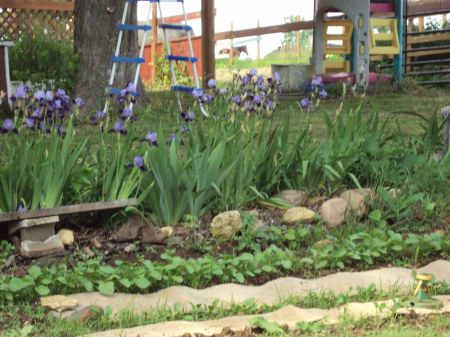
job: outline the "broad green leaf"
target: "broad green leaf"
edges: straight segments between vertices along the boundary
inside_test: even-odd
[[[147,289],[150,285],[150,283],[147,278],[143,277],[140,277],[136,279],[135,278],[134,282],[139,288],[143,289]]]
[[[49,288],[48,287],[43,285],[39,285],[39,286],[35,288],[36,292],[41,296],[45,296],[49,294],[50,292]]]
[[[114,292],[114,283],[110,281],[106,282],[102,281],[99,281],[98,288],[99,291],[103,294],[108,295],[112,295]]]

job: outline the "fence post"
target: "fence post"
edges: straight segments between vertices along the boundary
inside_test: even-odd
[[[233,40],[231,37],[230,42],[230,46],[229,50],[230,50],[229,56],[230,60],[230,66],[234,65],[233,64]],[[230,25],[230,32],[234,31],[233,30],[233,22],[231,22]]]
[[[257,39],[257,57],[256,59],[258,63],[260,60],[260,37],[258,34]],[[258,18],[257,23],[257,28],[260,28],[260,21]]]
[[[301,42],[302,44],[301,37],[301,32],[299,31],[296,32],[297,42],[297,59],[300,59],[301,57]],[[297,21],[299,22],[301,21],[300,16],[301,15],[297,15]]]

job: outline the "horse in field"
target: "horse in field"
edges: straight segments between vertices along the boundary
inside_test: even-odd
[[[242,52],[246,53],[248,55],[247,47],[246,45],[242,45],[244,46],[232,47],[232,53],[233,57],[239,57]],[[219,54],[230,54],[230,50],[229,48],[225,48],[221,50],[220,49]]]

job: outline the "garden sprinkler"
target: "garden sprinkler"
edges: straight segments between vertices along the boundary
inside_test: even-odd
[[[401,302],[402,306],[413,308],[436,309],[442,309],[443,305],[442,301],[432,298],[429,294],[429,290],[428,283],[434,281],[435,279],[434,275],[430,274],[422,273],[424,274],[415,274],[414,278],[419,281],[414,291],[413,295],[406,298]]]

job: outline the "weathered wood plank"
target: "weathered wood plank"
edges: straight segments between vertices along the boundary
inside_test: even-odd
[[[300,30],[314,29],[314,21],[299,21],[301,22],[296,22],[279,25],[248,29],[236,31],[232,31],[216,33],[214,37],[215,41],[227,39],[239,38],[243,37],[254,36],[269,34],[284,32],[288,32]]]
[[[19,0],[0,0],[0,8],[6,8],[29,9],[52,10],[70,11],[74,11],[74,3],[66,1],[41,1]]]
[[[136,198],[131,198],[129,199],[101,202],[81,204],[65,206],[56,207],[47,209],[33,210],[20,212],[0,214],[0,223],[4,222],[8,222],[20,220],[48,217],[58,215],[78,214],[91,212],[95,212],[112,209],[121,208],[129,206],[134,206],[138,204]]]

